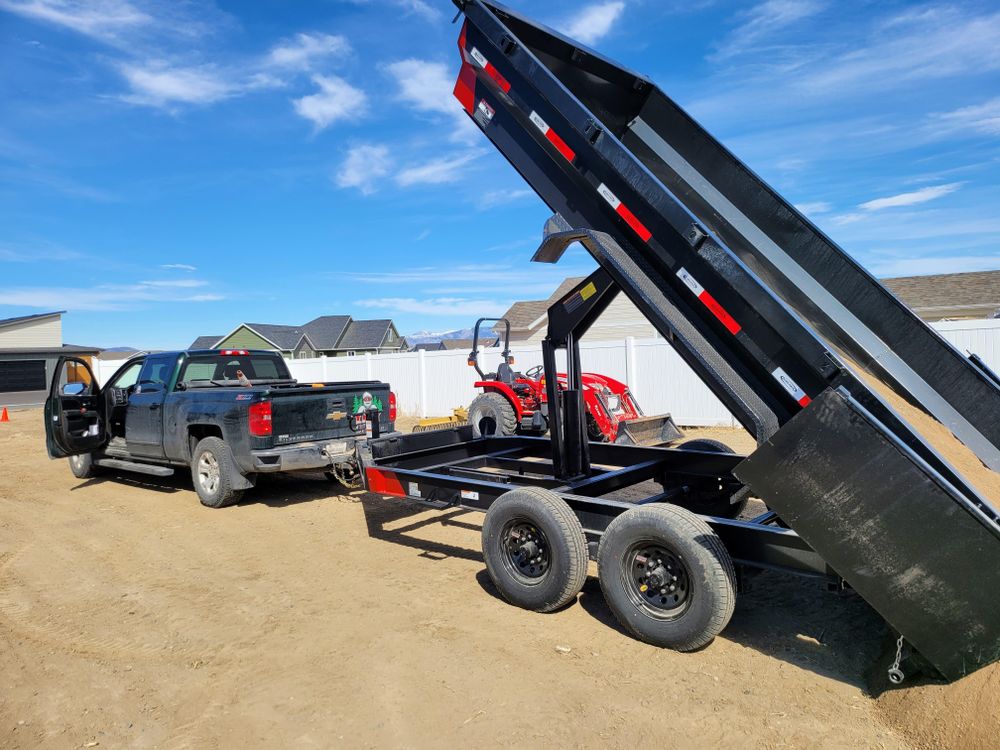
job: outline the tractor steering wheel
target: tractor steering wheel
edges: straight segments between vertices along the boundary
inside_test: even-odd
[[[544,369],[542,365],[537,365],[525,371],[525,376],[530,379],[535,380],[540,380]]]

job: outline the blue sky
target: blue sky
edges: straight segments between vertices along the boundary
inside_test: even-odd
[[[298,324],[323,313],[395,318],[402,333],[467,327],[479,314],[497,314],[516,299],[545,298],[563,276],[590,271],[591,261],[577,251],[553,268],[529,264],[547,210],[462,113],[450,93],[459,65],[452,5],[444,0],[332,0],[309,2],[149,2],[145,0],[0,0],[0,317],[66,308],[65,341],[98,346],[181,347],[200,334],[224,334],[242,320]],[[643,0],[511,3],[652,78],[732,150],[879,276],[1000,268],[1000,11],[994,2],[935,4],[774,0],[756,3]]]

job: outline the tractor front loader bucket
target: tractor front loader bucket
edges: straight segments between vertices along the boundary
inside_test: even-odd
[[[682,438],[683,434],[674,422],[670,415],[658,415],[642,417],[636,419],[620,422],[618,426],[618,432],[614,442],[618,444],[652,447],[668,445]]]
[[[464,425],[468,423],[468,410],[462,406],[453,410],[453,414],[447,417],[435,417],[422,419],[413,428],[412,432],[423,432],[454,428]]]

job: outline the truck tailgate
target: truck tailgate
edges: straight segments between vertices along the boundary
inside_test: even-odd
[[[273,441],[275,446],[313,440],[333,439],[343,437],[364,436],[364,424],[356,429],[354,415],[370,406],[378,409],[380,430],[385,433],[393,428],[389,418],[389,386],[380,381],[325,384],[320,387],[302,386],[272,390],[270,394],[272,402],[272,421]]]

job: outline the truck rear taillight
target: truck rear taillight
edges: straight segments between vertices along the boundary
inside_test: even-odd
[[[248,412],[248,428],[250,435],[258,437],[266,437],[272,435],[272,407],[271,402],[266,401],[255,403],[250,405]]]
[[[389,421],[393,423],[396,421],[397,413],[397,403],[396,396],[394,392],[390,391],[389,396]]]

